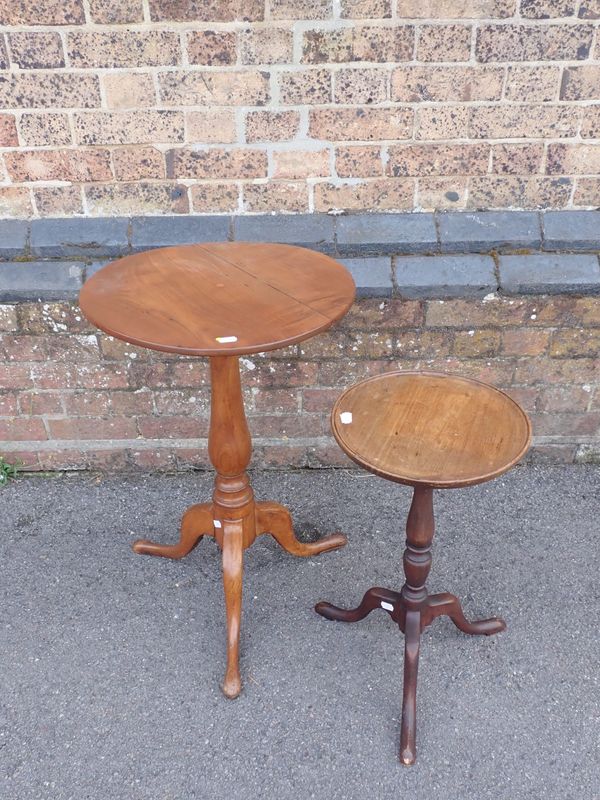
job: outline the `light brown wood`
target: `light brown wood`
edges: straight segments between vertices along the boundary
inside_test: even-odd
[[[159,249],[127,257],[101,268],[84,286],[79,301],[85,316],[102,330],[128,342],[153,349],[184,354],[210,356],[211,376],[211,416],[208,451],[216,472],[212,502],[193,505],[183,516],[178,544],[162,544],[142,539],[132,545],[136,553],[180,559],[192,550],[204,535],[213,537],[222,550],[227,634],[227,665],[222,689],[226,696],[234,699],[242,689],[239,664],[243,571],[243,551],[251,545],[258,534],[270,533],[286,551],[299,556],[314,555],[346,544],[343,534],[335,534],[308,544],[295,538],[288,510],[273,502],[256,503],[246,470],[251,456],[251,440],[244,411],[238,355],[271,350],[302,340],[330,327],[353,303],[355,288],[349,272],[337,261],[308,249],[278,244],[216,243]]]
[[[280,244],[238,243],[203,244],[164,248],[125,257],[102,268],[86,282],[80,294],[80,305],[87,319],[111,335],[131,343],[152,349],[191,355],[240,355],[272,350],[300,341],[328,328],[346,313],[354,299],[355,287],[349,272],[332,258],[308,249]]]
[[[332,412],[332,428],[339,445],[354,461],[374,473],[401,483],[443,488],[461,487],[486,481],[505,472],[521,459],[529,447],[531,436],[531,425],[525,413],[508,395],[493,387],[475,380],[451,375],[421,372],[390,372],[366,380],[347,389],[337,401]]]

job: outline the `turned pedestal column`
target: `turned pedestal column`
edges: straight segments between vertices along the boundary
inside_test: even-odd
[[[315,555],[344,545],[347,539],[339,533],[305,544],[295,537],[289,510],[275,502],[256,502],[246,470],[251,456],[251,440],[244,410],[238,357],[292,345],[328,328],[347,311],[354,297],[353,279],[342,265],[320,253],[286,245],[221,243],[162,249],[124,258],[99,270],[85,285],[79,301],[85,314],[95,325],[116,337],[148,348],[189,355],[210,357],[211,411],[208,452],[216,473],[212,501],[193,505],[183,515],[178,543],[164,544],[141,539],[134,543],[135,552],[178,559],[188,554],[204,536],[213,537],[221,548],[227,628],[227,660],[223,692],[232,699],[240,693],[239,650],[242,601],[243,553],[261,533],[270,533],[285,550],[297,556]]]

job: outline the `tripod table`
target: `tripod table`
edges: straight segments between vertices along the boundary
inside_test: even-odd
[[[305,557],[345,545],[343,534],[334,534],[312,543],[302,543],[295,537],[288,509],[274,502],[256,502],[246,470],[251,457],[251,440],[244,411],[239,369],[239,356],[283,348],[326,330],[346,313],[354,300],[355,285],[345,267],[326,255],[296,246],[237,242],[203,244],[163,248],[125,257],[103,267],[83,286],[79,302],[86,317],[100,329],[126,342],[155,350],[210,358],[211,412],[208,447],[210,459],[216,471],[212,501],[193,505],[183,515],[178,544],[159,544],[142,539],[134,543],[135,552],[179,559],[189,553],[204,535],[213,536],[222,550],[227,630],[227,663],[222,692],[232,699],[240,693],[239,644],[242,597],[243,553],[261,533],[269,532],[287,552]]]

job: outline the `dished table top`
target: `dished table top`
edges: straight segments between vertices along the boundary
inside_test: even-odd
[[[350,387],[338,398],[332,412],[332,428],[339,445],[357,463],[376,474],[400,483],[443,488],[455,488],[484,482],[505,472],[520,460],[528,449],[531,438],[531,427],[528,417],[518,404],[502,391],[479,381],[447,374],[419,372],[390,372],[370,378]]]
[[[306,339],[328,328],[345,314],[354,300],[355,286],[349,271],[332,258],[308,249],[289,245],[235,242],[203,244],[163,248],[125,257],[105,266],[86,282],[80,294],[80,306],[88,320],[114,337],[150,349],[198,356],[241,355],[277,349]]]

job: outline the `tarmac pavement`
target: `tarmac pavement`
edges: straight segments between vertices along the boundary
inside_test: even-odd
[[[312,611],[318,599],[354,607],[371,584],[399,589],[402,582],[401,555],[411,490],[358,471],[259,472],[252,474],[257,497],[285,503],[292,509],[297,531],[311,537],[342,529],[349,537],[348,547],[310,559],[296,559],[263,536],[246,552],[241,666],[245,689],[236,701],[225,700],[219,688],[224,668],[224,611],[218,547],[208,539],[181,562],[134,555],[129,544],[140,535],[175,541],[182,510],[210,495],[210,474],[26,477],[0,490],[0,793],[2,800],[385,800],[598,800],[600,796],[600,557],[600,469],[572,467],[522,467],[486,485],[435,493],[437,525],[429,590],[456,592],[469,617],[503,616],[509,629],[495,637],[467,637],[442,617],[422,637],[418,698],[417,765],[407,768],[398,763],[403,637],[384,611],[353,625],[325,621]]]

